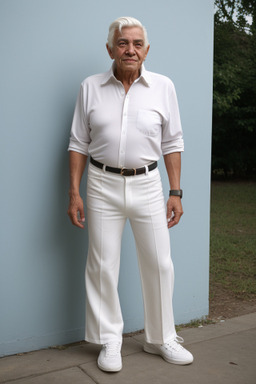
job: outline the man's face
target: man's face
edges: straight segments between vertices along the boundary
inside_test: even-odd
[[[145,43],[143,30],[139,27],[124,27],[120,32],[116,29],[113,41],[113,46],[111,49],[107,44],[107,47],[110,57],[115,60],[117,72],[122,72],[126,71],[139,72],[140,68],[146,57],[150,46],[145,47]]]

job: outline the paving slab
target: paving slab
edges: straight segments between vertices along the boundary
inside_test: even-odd
[[[124,337],[122,348],[122,356],[124,357],[129,355],[135,353],[141,352],[142,348],[142,347],[141,343],[136,340],[132,337]]]
[[[59,370],[71,367],[78,366],[91,361],[96,362],[101,346],[90,344],[85,342],[75,346],[53,348],[5,357],[0,359],[0,383],[7,381],[28,377],[34,375],[44,374],[55,370]],[[125,356],[141,351],[141,344],[131,337],[126,337],[122,349],[122,355]]]
[[[212,338],[220,337],[238,332],[245,331],[252,328],[252,327],[256,327],[256,313],[246,315],[218,322],[215,324],[210,324],[199,328],[199,327],[194,328],[184,329],[179,332],[179,335],[183,337],[186,345],[190,345],[189,344],[211,339]]]
[[[99,346],[87,343],[82,343],[81,345],[65,348],[53,348],[5,357],[0,359],[0,383],[10,380],[31,376],[37,374],[44,374],[52,371],[64,369],[80,365],[87,362],[94,361],[97,357],[101,347]]]
[[[31,377],[13,381],[7,383],[12,384],[67,384],[95,384],[95,382],[89,377],[80,369],[76,367],[71,368],[63,370],[46,374],[35,377]]]
[[[256,362],[255,358],[256,354],[256,329],[204,341],[190,345],[190,349],[196,359],[192,365],[184,366],[179,366],[166,363],[161,357],[140,352],[128,356],[123,359],[123,368],[121,372],[113,374],[106,374],[98,369],[96,363],[88,363],[81,366],[84,372],[88,374],[96,383],[103,384],[146,384],[151,383],[158,384],[168,384],[172,383],[179,384],[256,384]]]

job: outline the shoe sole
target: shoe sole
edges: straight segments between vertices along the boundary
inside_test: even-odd
[[[98,368],[103,371],[106,372],[112,372],[112,373],[121,371],[122,367],[122,365],[116,368],[108,368],[100,365],[99,362],[97,362]]]
[[[178,365],[188,365],[192,363],[193,361],[193,357],[192,360],[185,360],[187,361],[181,360],[175,360],[167,357],[157,349],[153,346],[145,345],[144,347],[144,351],[148,353],[158,355],[162,357],[166,362]]]

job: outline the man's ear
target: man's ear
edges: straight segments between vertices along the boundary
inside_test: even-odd
[[[106,47],[109,55],[111,59],[114,59],[113,55],[112,50],[109,46],[110,45],[106,44]]]
[[[146,49],[146,54],[145,59],[147,55],[150,47],[150,45],[148,45]]]

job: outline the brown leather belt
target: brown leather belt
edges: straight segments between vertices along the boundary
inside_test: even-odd
[[[122,175],[123,176],[133,176],[142,174],[146,173],[146,168],[145,166],[140,168],[128,168],[122,167],[124,168],[118,168],[107,166],[105,168],[106,171]],[[104,166],[105,165],[95,160],[91,157],[90,158],[90,162],[95,166],[98,168],[103,169]],[[148,171],[151,171],[157,167],[157,161],[156,161],[148,166]]]

